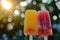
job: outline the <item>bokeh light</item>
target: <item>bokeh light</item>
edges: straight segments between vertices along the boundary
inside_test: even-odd
[[[58,26],[57,29],[58,32],[60,32],[60,24],[56,25]]]
[[[14,16],[19,16],[20,11],[19,10],[15,10],[14,12]]]
[[[3,36],[2,34],[3,40],[8,40],[7,34],[3,34]]]
[[[35,1],[33,1],[33,5],[36,5],[38,3]]]
[[[46,8],[44,4],[41,4],[40,7],[41,10],[46,10]]]
[[[16,40],[18,38],[15,36],[13,36],[13,40]]]
[[[46,3],[48,1],[46,0],[42,0],[43,3]]]
[[[24,13],[21,13],[21,17],[24,18],[25,17]]]
[[[8,22],[12,22],[12,17],[8,17]]]
[[[7,26],[7,30],[12,30],[14,27],[15,26],[11,23],[8,23]]]
[[[60,15],[59,13],[59,17],[60,19]]]
[[[27,2],[26,1],[22,1],[21,3],[20,1],[20,6],[24,7],[27,6]]]
[[[51,0],[42,0],[43,3],[45,3],[49,4],[53,1]]]
[[[57,29],[57,24],[54,23],[52,27],[54,28],[52,29]]]
[[[49,6],[49,11],[52,13],[54,10],[55,9],[51,6]]]
[[[12,6],[12,4],[6,0],[1,0],[1,1],[3,8],[8,9],[10,9]]]
[[[25,12],[25,8],[23,7],[21,7],[21,12]]]
[[[16,9],[19,9],[20,8],[18,4],[16,7]]]
[[[22,32],[23,34],[22,30],[19,30],[19,36],[23,36],[23,35]]]
[[[55,14],[53,17],[53,20],[57,20],[57,16]]]
[[[33,1],[31,0],[26,0],[27,3],[31,3]]]
[[[56,5],[59,10],[60,8],[60,1],[56,2]]]
[[[53,1],[57,1],[59,0],[55,0]]]

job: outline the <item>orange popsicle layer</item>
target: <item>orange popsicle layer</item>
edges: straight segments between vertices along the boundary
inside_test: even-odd
[[[31,35],[39,33],[38,32],[38,23],[37,12],[34,10],[28,10],[25,12],[25,16],[24,25],[24,34],[30,34]]]

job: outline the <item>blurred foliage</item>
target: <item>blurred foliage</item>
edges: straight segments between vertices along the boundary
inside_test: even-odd
[[[23,30],[24,24],[23,26],[24,22],[24,18],[21,18],[21,14],[20,16],[15,16],[13,15],[14,11],[15,9],[16,11],[16,7],[18,4],[19,8],[18,10],[20,11],[20,14],[25,13],[26,10],[31,9],[37,10],[37,11],[41,10],[41,6],[45,6],[45,8],[49,11],[51,20],[51,24],[53,25],[54,23],[59,24],[60,22],[60,18],[58,16],[60,14],[60,10],[57,8],[56,4],[57,3],[53,0],[52,1],[50,4],[46,3],[43,3],[42,0],[36,0],[32,0],[32,2],[27,5],[26,7],[22,7],[19,5],[21,1],[26,1],[24,0],[7,0],[11,2],[13,6],[12,7],[10,10],[7,10],[3,9],[1,5],[0,6],[0,25],[3,24],[5,26],[2,28],[0,28],[0,39],[3,33],[4,34],[5,33],[9,36],[10,40],[11,40],[11,39],[14,35],[17,36],[19,36],[18,30],[20,29]],[[9,22],[11,23],[13,22],[14,24],[14,26],[13,30],[8,31],[7,28],[7,23],[8,25],[9,21],[8,23],[7,20],[9,16],[12,16],[12,22]],[[59,40],[60,38],[60,34],[59,32],[58,34],[56,29],[53,29],[53,36],[50,36],[51,39],[50,40]],[[53,16],[56,15],[57,17],[57,20],[53,20]],[[21,8],[25,8],[25,11],[23,13],[21,10]],[[36,1],[36,5],[33,4],[33,1],[35,1]],[[5,21],[7,22],[6,23],[3,22],[3,19],[6,19]],[[21,24],[22,21],[22,26]],[[50,9],[50,7],[51,7],[51,8]],[[51,11],[51,9],[52,9],[52,10]],[[24,37],[24,34],[23,35]],[[18,37],[18,38],[19,38],[20,37]],[[52,37],[53,38],[51,38],[51,37]],[[34,38],[34,40],[35,40],[35,39]]]

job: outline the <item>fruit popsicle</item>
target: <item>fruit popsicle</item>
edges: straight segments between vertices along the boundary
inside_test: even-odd
[[[42,11],[38,11],[38,26],[39,24],[38,29],[38,36],[42,37],[50,35],[52,35],[52,30],[50,18],[49,12],[46,10],[40,10]]]
[[[37,13],[35,10],[28,10],[25,12],[25,16],[24,25],[24,34],[26,35],[27,34],[31,35],[39,33],[37,32],[38,30],[38,20],[37,16],[38,18]]]

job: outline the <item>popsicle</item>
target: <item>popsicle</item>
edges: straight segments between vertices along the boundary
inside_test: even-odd
[[[27,35],[27,34],[30,35],[38,34],[38,19],[37,12],[34,10],[28,10],[25,12],[25,16],[24,25],[24,34]]]
[[[52,29],[50,17],[49,12],[46,10],[42,10],[38,11],[38,26],[39,24],[38,29],[38,36],[40,37],[49,36],[47,35],[52,35]]]

